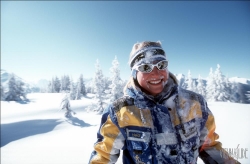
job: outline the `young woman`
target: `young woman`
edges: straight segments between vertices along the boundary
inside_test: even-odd
[[[236,163],[233,158],[221,154],[226,152],[222,148],[220,142],[216,141],[219,137],[215,132],[215,123],[214,118],[203,97],[196,93],[179,88],[177,81],[174,75],[168,71],[168,61],[160,42],[143,42],[134,44],[131,52],[129,61],[132,72],[131,78],[124,89],[124,96],[111,104],[103,113],[100,127],[97,134],[97,141],[94,146],[94,150],[91,156],[89,163],[115,163],[119,156],[121,150],[123,150],[123,164],[152,164],[150,163],[159,164],[178,164],[183,163],[192,164],[196,163],[198,155],[205,163],[213,164],[214,163]]]

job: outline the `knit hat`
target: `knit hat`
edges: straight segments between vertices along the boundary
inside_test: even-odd
[[[132,75],[134,79],[136,79],[137,71],[138,70],[133,69],[132,70],[133,66],[138,65],[144,63],[148,63],[152,62],[156,60],[166,60],[166,56],[164,51],[161,45],[161,42],[157,41],[158,42],[145,41],[143,42],[134,44],[134,45],[130,54],[129,64],[131,69],[132,69],[131,75]]]
[[[166,60],[166,56],[164,51],[161,45],[161,42],[157,41],[158,42],[145,41],[143,42],[134,44],[134,45],[130,54],[130,56],[129,63],[131,70],[133,66],[136,65],[143,63],[147,63],[151,62],[155,60]]]

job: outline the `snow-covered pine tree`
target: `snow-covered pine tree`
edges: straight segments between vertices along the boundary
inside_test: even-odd
[[[12,74],[8,82],[8,89],[7,91],[5,100],[8,101],[14,101],[12,100],[16,101],[17,99],[17,94],[16,94],[18,89],[17,88],[16,84],[16,80],[13,74]]]
[[[79,89],[80,91],[79,86],[77,82],[76,89],[75,100],[80,100],[82,96],[82,94],[81,96]]]
[[[55,89],[54,80],[54,76],[51,81],[51,87],[50,85],[51,89],[50,87],[50,93],[55,93]]]
[[[26,100],[26,94],[24,88],[23,89],[24,83],[22,81],[18,82],[16,80],[14,76],[14,74],[12,74],[8,82],[8,88],[5,96],[5,100],[8,101],[15,101]]]
[[[104,106],[104,89],[105,91],[104,84],[104,77],[101,69],[99,64],[99,60],[97,59],[95,66],[96,68],[94,80],[94,85],[95,99],[97,104],[96,109],[93,109],[93,110],[101,113],[104,109],[103,104]]]
[[[51,81],[48,81],[47,91],[48,93],[52,93],[52,85]]]
[[[79,78],[79,83],[81,84],[80,88],[80,92],[83,96],[86,95],[86,89],[83,77],[82,73]]]
[[[90,86],[86,86],[86,94],[89,93],[93,93],[93,89],[92,85],[88,85]]]
[[[75,100],[76,98],[76,88],[73,81],[73,79],[71,76],[70,87],[70,93],[69,94],[70,100]]]
[[[82,99],[80,98],[84,95],[86,95],[85,84],[84,85],[83,75],[81,74],[78,80],[76,88],[76,100]]]
[[[64,75],[62,76],[61,77],[61,86],[60,91],[63,92],[64,92],[66,87],[65,86],[65,75]]]
[[[175,74],[176,78],[177,77],[179,84],[180,87],[184,89],[187,89],[187,84],[185,83],[186,81],[186,76],[183,74]]]
[[[229,98],[229,96],[227,92],[226,87],[225,77],[222,73],[220,67],[219,63],[218,65],[217,63],[217,67],[214,73],[214,77],[216,88],[214,95],[216,101],[227,101]]]
[[[104,77],[103,80],[103,85],[105,89],[104,91],[105,95],[104,99],[106,96],[109,100],[110,97],[111,91],[110,85],[112,84],[112,81],[110,77]]]
[[[52,81],[52,93],[53,93],[57,92],[55,90],[55,78],[53,76]]]
[[[66,89],[65,87],[67,93],[68,92],[70,91],[71,83],[73,83],[72,79],[70,79],[69,75],[66,75],[65,80],[65,85]]]
[[[66,110],[65,113],[65,117],[68,118],[72,117],[72,113],[75,114],[76,114],[71,108],[70,102],[69,98],[68,93],[66,93],[61,102],[61,110],[65,109]]]
[[[195,81],[192,79],[191,72],[189,69],[188,74],[186,81],[185,80],[186,86],[187,88],[185,89],[192,91],[196,92],[194,91],[196,91]]]
[[[54,82],[54,91],[55,93],[59,93],[61,88],[61,84],[59,78],[56,76],[55,75]]]
[[[201,94],[203,97],[206,97],[206,91],[204,83],[200,75],[199,74],[198,80],[197,89],[197,93]]]
[[[206,100],[209,101],[216,101],[215,96],[214,97],[216,90],[216,84],[214,78],[213,70],[211,67],[210,70],[209,75],[207,79],[206,92]]]
[[[63,92],[64,92],[68,93],[70,90],[70,79],[68,75],[63,75],[61,78],[61,87],[60,91]]]
[[[111,96],[110,100],[112,101],[117,99],[123,95],[122,80],[121,82],[120,74],[119,63],[116,56],[115,57],[115,58],[112,62],[112,67],[110,68],[110,72],[112,76],[111,77],[111,82],[112,82],[110,86],[111,90]]]
[[[16,81],[16,84],[18,89],[17,96],[22,100],[27,100],[26,95],[26,90],[24,88],[24,84],[25,86],[24,82],[20,81]]]
[[[5,100],[4,88],[1,83],[1,100]]]

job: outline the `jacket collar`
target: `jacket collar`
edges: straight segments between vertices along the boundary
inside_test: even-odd
[[[150,107],[154,105],[154,103],[159,103],[171,96],[177,88],[178,86],[178,82],[175,76],[171,73],[169,73],[169,78],[167,84],[165,85],[163,90],[159,95],[155,96],[149,95],[143,92],[140,88],[138,83],[132,77],[130,80],[127,84],[124,89],[124,94],[129,96],[133,98],[134,100],[135,105],[140,108]],[[152,101],[154,102],[153,104]]]

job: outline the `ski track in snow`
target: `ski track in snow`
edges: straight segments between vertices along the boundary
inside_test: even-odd
[[[86,112],[85,109],[92,101],[91,96],[78,100],[70,101],[72,109],[77,113],[70,119],[64,119],[64,111],[60,110],[60,104],[64,95],[60,93],[34,93],[27,96],[31,100],[26,104],[11,102],[7,102],[1,101],[1,164],[70,164],[87,164],[91,153],[93,150],[93,146],[96,141],[96,133],[99,127],[101,115]],[[220,136],[219,141],[221,141],[224,148],[247,148],[248,150],[246,155],[248,159],[237,159],[243,164],[250,164],[250,139],[250,129],[245,126],[250,125],[250,104],[243,104],[220,102],[211,102],[207,104],[215,117],[217,127],[216,131]],[[116,163],[120,164],[122,163],[121,156]],[[197,163],[203,163],[199,158]]]

